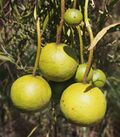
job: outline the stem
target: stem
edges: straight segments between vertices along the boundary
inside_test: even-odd
[[[82,127],[83,131],[83,137],[88,137],[89,128],[87,127]]]
[[[76,8],[77,2],[77,0],[74,0],[73,4],[73,8]]]
[[[64,19],[65,5],[65,0],[61,0],[61,18],[59,26],[57,28],[56,43],[58,45],[59,45],[61,40],[61,36],[62,30],[64,23]]]
[[[80,26],[75,27],[77,28],[78,33],[79,37],[80,49],[80,58],[82,65],[84,63],[84,59],[83,50],[83,43],[81,31]]]
[[[92,30],[89,22],[88,15],[88,4],[89,0],[85,0],[84,14],[84,19],[86,26],[86,28],[89,34],[90,40],[90,46],[94,38]],[[93,54],[93,50],[92,48],[89,52],[88,62],[87,65],[83,80],[84,83],[88,82],[87,81],[87,76],[89,72],[92,62]]]
[[[57,121],[56,110],[54,102],[52,100],[52,120],[51,125],[52,123],[51,127],[52,125],[52,137],[57,137]]]
[[[71,46],[70,44],[71,48],[74,44],[74,31],[72,27],[70,27],[71,35]]]
[[[31,137],[34,133],[39,127],[41,125],[38,125],[34,127],[27,137]]]
[[[55,113],[54,120],[54,137],[57,137],[57,120],[56,115]]]
[[[40,21],[39,17],[36,24],[37,28],[37,45],[38,43],[37,51],[36,58],[33,70],[33,76],[37,75],[36,74],[36,72],[39,62],[40,55],[41,45],[41,39],[40,26]]]
[[[95,58],[93,65],[93,66],[94,71],[97,67],[97,60]]]

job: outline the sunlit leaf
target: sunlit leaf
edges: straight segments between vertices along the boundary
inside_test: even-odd
[[[109,30],[114,27],[118,25],[120,25],[120,23],[116,23],[111,25],[110,25],[104,28],[99,32],[98,33],[91,44],[91,45],[88,50],[89,50],[93,49],[102,38],[108,31]]]
[[[37,18],[37,10],[35,5],[34,12],[34,17],[36,21]]]
[[[13,5],[15,6],[13,7],[17,15],[20,16],[19,9],[18,11],[17,5]]]
[[[36,130],[38,129],[39,125],[38,125],[34,127],[27,137],[31,137]]]
[[[13,58],[5,56],[6,55],[0,55],[0,60],[4,61],[8,61],[13,62]]]
[[[53,8],[47,15],[43,23],[43,32],[44,32],[47,26],[50,19],[54,12]]]

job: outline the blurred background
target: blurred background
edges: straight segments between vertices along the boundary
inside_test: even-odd
[[[96,63],[97,67],[103,70],[107,76],[106,84],[103,89],[106,95],[108,106],[107,112],[105,117],[103,121],[98,125],[85,128],[69,123],[62,115],[59,108],[59,97],[54,93],[53,99],[55,100],[55,107],[53,108],[51,103],[48,108],[41,112],[31,113],[33,112],[26,113],[22,112],[13,106],[10,99],[9,95],[11,86],[13,82],[19,77],[25,74],[32,73],[33,66],[34,64],[37,45],[36,22],[34,16],[34,9],[36,5],[38,15],[39,15],[41,22],[42,46],[48,42],[52,42],[56,40],[56,28],[59,23],[60,19],[60,0],[37,0],[39,1],[31,0],[0,0],[0,137],[120,137],[120,32],[119,28],[112,29],[98,44],[94,54],[94,61],[98,63]],[[120,22],[120,0],[91,0],[89,7],[89,15],[91,26],[93,30],[94,36],[104,27],[116,22]],[[78,50],[78,43],[79,41],[77,32],[74,32],[74,37],[70,32],[70,28],[65,24],[63,29],[62,38],[62,42],[69,44],[73,44]],[[87,50],[89,45],[89,41],[84,39],[84,51],[86,61],[89,54]],[[66,0],[65,4],[66,8],[72,7],[73,1],[71,0]],[[78,0],[77,3],[77,9],[81,4],[82,10],[84,1]],[[52,84],[53,89],[57,85]],[[36,74],[40,74],[39,69]],[[61,92],[65,88],[60,88]],[[57,122],[54,120],[57,116]],[[85,39],[89,39],[88,38],[87,34]]]

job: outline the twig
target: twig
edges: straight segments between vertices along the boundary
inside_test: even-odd
[[[64,19],[65,5],[65,0],[61,0],[61,18],[59,26],[57,28],[56,40],[56,44],[59,45],[61,40],[61,36],[62,30],[64,23]]]
[[[88,137],[89,128],[88,127],[84,127],[82,128],[83,130],[83,137]]]
[[[90,39],[90,46],[94,38],[92,30],[89,22],[88,15],[88,4],[89,0],[85,0],[85,4],[84,13],[84,19],[87,31],[88,31]],[[89,72],[91,66],[93,55],[93,50],[92,48],[89,52],[88,62],[87,65],[83,80],[84,83],[88,82],[87,81],[87,76]]]
[[[77,2],[77,0],[74,0],[73,4],[73,8],[76,8]]]
[[[33,76],[37,75],[36,74],[36,72],[38,65],[40,56],[41,44],[41,39],[40,26],[40,19],[38,17],[37,24],[37,36],[38,44],[36,57],[35,64],[33,70]]]
[[[36,130],[37,130],[40,125],[38,125],[34,127],[27,137],[31,137]]]
[[[83,50],[83,43],[81,31],[80,26],[75,27],[77,28],[78,33],[79,37],[80,49],[80,58],[82,65],[84,62],[84,58],[83,53],[84,55]]]

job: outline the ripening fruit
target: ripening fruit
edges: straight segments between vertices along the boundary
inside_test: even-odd
[[[103,87],[104,86],[106,81],[106,77],[105,73],[101,70],[99,69],[97,69],[93,71],[93,76],[92,81],[94,85],[94,86],[99,87]]]
[[[62,44],[56,45],[56,43],[49,43],[42,49],[40,58],[39,65],[41,71],[43,75],[43,76],[49,80],[57,82],[62,82],[67,80],[71,78],[75,73],[78,65],[77,58],[75,51],[70,47],[65,44]]]
[[[104,95],[100,89],[96,87],[92,88],[90,84],[74,83],[76,84],[73,84],[66,89],[65,90],[62,95],[60,102],[60,106],[61,110],[66,118],[70,121],[76,124],[84,126],[87,126],[95,124],[101,121],[103,118],[105,114],[106,110],[106,100]]]
[[[23,76],[17,79],[12,85],[10,95],[12,101],[15,106],[20,109],[27,111],[31,111],[35,110],[35,111],[43,108],[49,103],[51,96],[51,89],[47,82],[41,77],[40,76],[26,75],[24,76]]]
[[[65,22],[69,25],[74,25],[72,26],[79,25],[80,24],[83,18],[81,11],[77,9],[67,9],[64,15]]]
[[[80,64],[77,69],[75,77],[76,82],[82,82],[84,77],[85,72],[87,65],[88,64]],[[93,69],[91,68],[87,77],[87,78],[88,83],[91,79],[92,80],[93,73]]]

